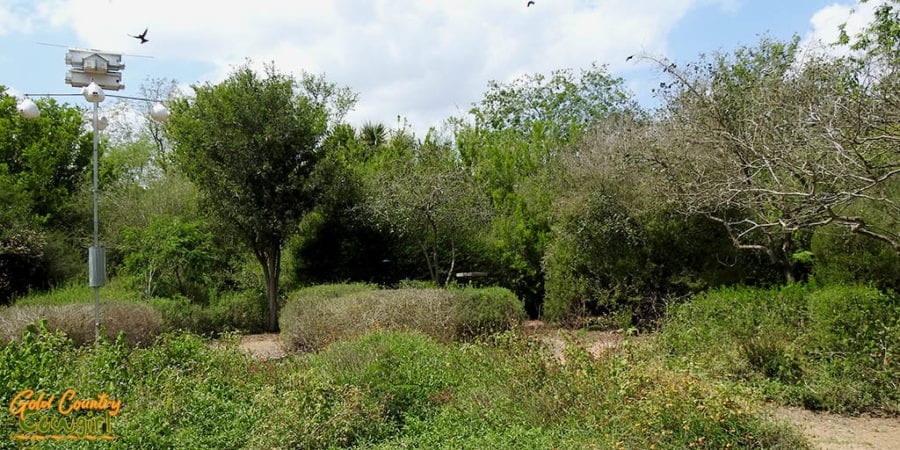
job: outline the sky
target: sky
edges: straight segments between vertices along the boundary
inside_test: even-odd
[[[808,43],[836,40],[838,25],[847,21],[851,32],[867,22],[877,1],[861,4],[853,0],[536,0],[528,7],[525,0],[259,0],[238,2],[211,0],[0,0],[0,82],[12,95],[80,92],[64,83],[66,46],[125,53],[124,95],[138,95],[140,85],[150,78],[174,79],[187,91],[191,85],[222,82],[236,66],[248,61],[256,68],[272,62],[280,72],[324,74],[329,81],[352,88],[359,94],[359,103],[346,119],[351,123],[381,122],[393,128],[401,117],[419,134],[453,116],[461,116],[482,98],[490,80],[509,82],[525,74],[547,73],[559,69],[586,70],[594,62],[607,65],[610,75],[623,78],[626,87],[644,106],[654,106],[651,90],[663,78],[651,63],[636,58],[626,62],[628,55],[643,54],[684,62],[696,60],[700,54],[731,50],[758,42],[761,35],[785,40],[796,34]],[[142,44],[127,34],[138,34],[146,28],[149,42]],[[59,100],[86,105],[78,96]]]

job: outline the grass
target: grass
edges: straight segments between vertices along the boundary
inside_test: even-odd
[[[15,303],[16,306],[37,305],[57,305],[79,303],[89,303],[94,301],[93,288],[88,286],[86,282],[79,284],[72,284],[46,292],[34,293],[18,299]],[[139,301],[141,297],[140,292],[129,288],[121,280],[114,278],[106,285],[100,288],[100,300],[105,301]]]

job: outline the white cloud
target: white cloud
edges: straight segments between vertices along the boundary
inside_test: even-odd
[[[25,1],[5,0],[0,0],[0,36],[15,33],[26,33],[32,31],[32,18],[30,14],[31,7],[30,2]]]
[[[824,53],[839,56],[850,54],[850,49],[846,46],[837,46],[833,45],[838,41],[841,25],[846,24],[845,31],[852,37],[862,31],[865,26],[873,20],[875,9],[884,2],[876,1],[871,1],[867,3],[856,2],[848,5],[835,3],[816,12],[810,20],[811,29],[803,39],[801,46],[816,53]]]
[[[155,56],[158,61],[200,62],[215,68],[198,80],[178,80],[190,83],[221,80],[237,64],[249,57],[259,64],[272,61],[280,71],[325,73],[328,80],[348,85],[360,93],[360,104],[349,118],[358,124],[366,120],[391,122],[399,113],[421,131],[454,113],[467,110],[472,102],[478,100],[490,79],[508,81],[523,73],[546,72],[561,68],[587,68],[593,61],[610,62],[610,70],[616,73],[636,69],[624,59],[635,52],[665,53],[667,35],[693,6],[713,3],[726,10],[736,8],[737,0],[539,0],[530,8],[524,0],[456,0],[434,1],[408,0],[336,0],[302,1],[260,0],[245,2],[162,0],[136,2],[123,0],[40,0],[36,8],[44,25],[73,28],[83,46]],[[142,46],[125,34],[136,34],[149,26],[149,43]],[[161,73],[154,76],[174,77],[178,75]]]

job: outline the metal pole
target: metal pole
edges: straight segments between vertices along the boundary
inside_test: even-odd
[[[98,102],[94,102],[93,105],[93,248],[99,248],[99,212],[98,203],[98,143],[99,139],[98,132]],[[100,325],[99,298],[99,285],[93,286],[94,292],[94,317],[95,339],[95,344],[99,343]]]

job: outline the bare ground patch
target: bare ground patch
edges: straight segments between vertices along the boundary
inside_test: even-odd
[[[815,412],[795,407],[779,407],[773,411],[773,415],[780,420],[786,421],[802,432],[810,441],[814,448],[826,450],[900,449],[900,418],[884,418],[861,416],[855,417]]]
[[[285,357],[287,353],[283,345],[282,340],[280,335],[276,333],[268,333],[264,334],[257,334],[241,336],[239,347],[242,350],[257,358],[262,360],[279,359]]]

